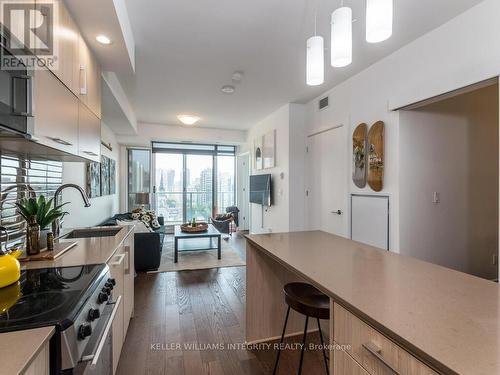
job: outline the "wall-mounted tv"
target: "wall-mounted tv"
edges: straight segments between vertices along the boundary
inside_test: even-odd
[[[258,204],[265,206],[271,206],[272,202],[272,189],[271,174],[265,174],[263,175],[254,175],[250,176],[250,202]]]

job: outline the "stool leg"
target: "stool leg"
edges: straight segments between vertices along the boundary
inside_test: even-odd
[[[327,360],[326,351],[325,347],[322,333],[320,325],[320,321],[317,317],[317,321],[320,338],[321,343],[322,347],[324,361],[327,375],[329,375],[329,368]]]
[[[280,346],[278,350],[277,357],[275,363],[274,369],[273,371],[273,375],[275,375],[278,367],[278,364],[281,352],[281,344],[283,343],[286,329],[287,323],[289,316],[290,310],[290,306],[288,306],[288,307],[285,320],[281,337],[280,342]]]
[[[301,375],[302,369],[303,359],[305,348],[306,338],[307,334],[308,318],[310,317],[306,316],[305,323],[303,338],[301,352],[299,367],[298,375]]]

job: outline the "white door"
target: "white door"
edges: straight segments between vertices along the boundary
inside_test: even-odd
[[[249,230],[249,179],[250,171],[249,164],[250,160],[249,157],[249,153],[237,156],[237,204],[240,211],[239,214],[239,230]]]
[[[348,237],[347,211],[348,207],[347,184],[347,174],[348,168],[347,147],[346,128],[342,126],[308,137],[308,155],[307,159],[308,167],[308,213],[309,230],[321,230],[341,236]]]

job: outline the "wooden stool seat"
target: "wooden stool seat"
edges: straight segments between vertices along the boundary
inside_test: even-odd
[[[306,316],[328,320],[330,316],[330,298],[310,284],[297,282],[295,283],[290,283],[285,285],[284,290],[286,303],[294,310]]]

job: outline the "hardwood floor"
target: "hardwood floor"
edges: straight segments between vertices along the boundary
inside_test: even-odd
[[[244,347],[245,311],[245,267],[233,267],[216,269],[148,274],[137,274],[135,286],[135,315],[131,322],[123,348],[117,372],[121,375],[136,374],[209,374],[213,375],[226,374],[272,374],[276,352],[273,348],[262,347],[249,349]],[[300,349],[282,351],[278,374],[297,373]],[[324,374],[325,372],[320,351],[305,351],[303,374]],[[243,257],[245,242],[243,238],[238,235],[230,239],[231,244]],[[286,340],[289,345],[300,342],[301,336]],[[319,343],[317,335],[309,335],[308,342]]]

